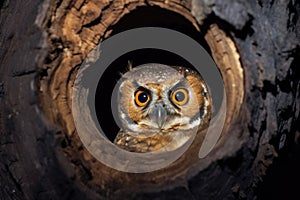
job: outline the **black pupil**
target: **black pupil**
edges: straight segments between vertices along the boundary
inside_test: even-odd
[[[139,94],[138,99],[141,103],[143,103],[147,102],[148,98],[148,97],[147,93],[143,92]]]
[[[176,101],[180,102],[184,101],[185,97],[185,94],[182,92],[180,91],[176,93],[175,96]]]

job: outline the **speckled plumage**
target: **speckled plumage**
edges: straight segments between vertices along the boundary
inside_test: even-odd
[[[184,144],[191,136],[193,132],[204,129],[209,123],[211,115],[211,100],[208,88],[203,80],[195,71],[181,67],[174,67],[158,64],[146,64],[133,68],[122,76],[122,81],[119,88],[118,101],[118,107],[119,117],[122,124],[122,128],[115,139],[114,143],[123,149],[134,152],[149,152],[158,151],[163,149],[170,150],[174,150]],[[142,96],[137,96],[137,91],[141,91]],[[140,99],[146,102],[138,102]]]

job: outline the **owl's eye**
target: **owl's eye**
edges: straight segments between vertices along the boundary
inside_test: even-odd
[[[171,100],[176,104],[181,106],[186,104],[187,103],[189,98],[188,93],[189,92],[185,89],[182,88],[178,89],[173,92],[172,92],[171,96]]]
[[[142,90],[137,90],[135,93],[135,102],[138,106],[142,107],[146,105],[147,105],[147,104],[150,100],[150,96],[146,91]]]

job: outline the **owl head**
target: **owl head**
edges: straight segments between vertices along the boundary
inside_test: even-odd
[[[129,70],[122,77],[118,93],[118,110],[119,116],[123,130],[132,133],[150,135],[152,134],[167,133],[197,129],[210,118],[211,102],[207,86],[198,73],[192,70],[181,67],[172,67],[160,64],[144,64]]]

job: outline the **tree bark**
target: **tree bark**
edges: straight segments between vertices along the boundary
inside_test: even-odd
[[[285,170],[289,171],[288,175],[299,183],[299,170],[294,166],[299,166],[299,153],[300,73],[299,69],[300,61],[300,3],[293,0],[282,1],[264,0],[253,1],[192,0],[180,1],[176,0],[164,1],[105,1],[79,0],[75,1],[45,0],[10,1],[4,0],[1,4],[0,17],[0,139],[0,199],[119,199],[123,198],[138,199],[251,199],[282,195],[286,192],[287,196],[298,193],[290,181],[284,178]],[[228,105],[231,110],[227,118],[226,132],[217,148],[206,158],[201,161],[190,160],[187,155],[169,168],[145,174],[130,174],[113,170],[96,161],[84,148],[77,135],[70,109],[71,100],[69,94],[76,71],[89,51],[103,39],[118,31],[139,26],[138,22],[132,25],[127,25],[128,15],[141,7],[149,8],[148,13],[161,11],[161,17],[165,11],[176,13],[175,24],[186,20],[190,23],[183,29],[199,31],[212,56],[222,72],[226,88],[231,91],[229,99],[233,101]],[[222,61],[228,51],[228,60],[232,62],[232,69],[226,70],[229,61]],[[235,90],[230,84],[233,80],[243,85]],[[273,176],[284,180],[284,187],[280,187]],[[161,18],[161,22],[167,27],[172,21]],[[234,63],[234,51],[238,52],[238,63]],[[244,73],[236,72],[240,64]],[[70,51],[71,59],[66,58],[66,51]],[[82,47],[77,47],[78,41],[82,41]],[[63,97],[67,97],[65,101],[57,101]],[[190,154],[196,153],[191,149]],[[277,191],[272,191],[273,186]]]

